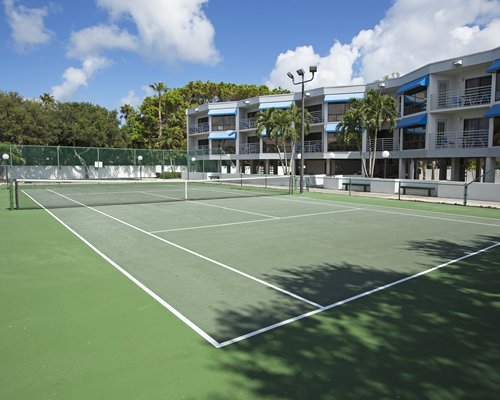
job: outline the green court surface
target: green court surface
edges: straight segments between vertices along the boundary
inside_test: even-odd
[[[58,190],[25,192],[33,200],[50,208],[8,211],[7,190],[0,189],[2,200],[1,333],[0,399],[60,398],[155,399],[253,399],[434,398],[438,399],[495,398],[500,390],[500,342],[497,337],[500,326],[500,216],[499,210],[352,198],[310,193],[302,195],[214,198],[200,200],[112,205],[110,199],[88,207],[85,195]],[[155,187],[155,196],[171,197]],[[50,202],[51,197],[64,199],[63,204]]]

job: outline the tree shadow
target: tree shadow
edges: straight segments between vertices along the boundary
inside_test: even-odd
[[[237,393],[250,393],[252,397],[262,399],[377,399],[381,398],[396,399],[494,399],[500,391],[500,342],[498,335],[500,324],[500,303],[499,299],[500,275],[500,247],[489,250],[432,273],[393,287],[307,319],[301,320],[226,347],[216,353],[212,361],[212,367],[225,370],[231,377],[236,392],[231,398],[239,398]],[[351,286],[357,290],[368,282],[374,284],[401,279],[400,274],[384,271],[368,271],[358,266],[341,265],[334,274],[332,268],[312,269],[297,276],[297,271],[289,271],[288,277],[281,276],[282,284],[290,288],[299,284],[311,292],[324,290],[321,280],[352,279]],[[449,258],[450,252],[472,253],[499,241],[498,237],[482,236],[457,249],[455,244],[444,240],[437,241],[416,240],[408,243],[409,248],[429,255]],[[246,310],[222,314],[219,321],[224,325],[238,324],[242,318],[248,321],[251,314],[258,320],[262,309]],[[223,393],[211,393],[208,398],[216,400],[229,397]]]

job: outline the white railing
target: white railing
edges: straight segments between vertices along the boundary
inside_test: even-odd
[[[304,152],[309,153],[313,153],[322,152],[323,150],[322,151],[323,146],[322,145],[323,141],[321,140],[312,140],[310,141],[305,141],[304,144]],[[298,152],[302,151],[301,150],[301,144],[300,142],[295,144],[295,151]]]
[[[477,148],[483,148],[488,147],[488,141],[489,135],[488,130],[479,130],[475,131],[449,132],[430,133],[430,144],[436,149],[443,149],[447,148],[452,149]]]
[[[206,123],[202,123],[196,126],[190,127],[189,130],[189,134],[193,134],[200,133],[209,132],[209,124],[207,121]]]
[[[239,126],[241,130],[248,129],[252,129],[256,128],[256,122],[257,118],[256,117],[252,117],[250,118],[240,119],[239,124]]]
[[[258,143],[248,143],[246,144],[240,145],[240,149],[239,153],[242,154],[258,154],[260,151],[260,144]]]
[[[383,150],[392,151],[398,151],[399,149],[399,142],[398,140],[394,140],[394,138],[377,138],[377,142],[376,151],[385,151]],[[373,139],[369,139],[369,142],[372,152],[374,148],[373,143],[374,145],[374,143]],[[365,150],[369,151],[368,142],[367,145],[367,149]]]
[[[310,112],[310,113],[312,117],[311,124],[323,123],[323,111],[321,110],[317,110],[319,111],[314,111]]]
[[[434,93],[430,95],[430,110],[436,110],[454,108],[459,108],[476,106],[484,104],[489,104],[491,101],[491,86],[485,86],[474,88],[450,91],[441,93]]]

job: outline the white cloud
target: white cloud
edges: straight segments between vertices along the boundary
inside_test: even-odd
[[[69,56],[77,58],[84,57],[91,55],[95,55],[106,49],[118,49],[135,51],[140,48],[137,38],[130,34],[124,30],[120,30],[116,25],[98,25],[81,30],[77,32],[72,32],[71,37],[71,46],[68,52]]]
[[[142,102],[142,99],[138,96],[136,94],[134,90],[129,90],[128,94],[120,100],[120,105],[125,105],[127,104],[132,106],[135,107],[139,106]]]
[[[68,67],[63,74],[63,82],[59,85],[53,86],[51,92],[55,99],[62,101],[71,99],[76,91],[83,86],[87,86],[88,82],[96,72],[106,67],[111,63],[108,59],[101,57],[90,56],[83,59],[81,68]]]
[[[448,0],[444,1],[426,0],[397,0],[387,12],[384,18],[372,29],[362,30],[347,45],[335,41],[329,54],[324,56],[315,53],[311,46],[299,47],[281,54],[277,58],[275,66],[269,77],[268,84],[274,87],[280,85],[292,89],[285,72],[317,63],[318,67],[317,79],[313,81],[315,87],[334,85],[353,84],[372,81],[395,72],[402,74],[432,62],[494,48],[500,45],[500,0]]]
[[[36,8],[28,8],[22,5],[17,5],[15,0],[3,0],[4,8],[8,22],[12,30],[11,34],[15,48],[19,51],[26,51],[35,46],[48,43],[52,37],[53,33],[45,27],[44,19],[48,14],[48,7]]]

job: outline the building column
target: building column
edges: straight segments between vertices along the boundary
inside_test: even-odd
[[[452,158],[451,161],[451,180],[454,181],[461,181],[461,172],[460,174],[461,167],[460,162],[460,158]]]
[[[332,160],[328,158],[325,161],[325,173],[327,176],[332,175],[331,172],[331,166]]]
[[[399,158],[399,169],[398,178],[400,179],[404,179],[408,176],[406,176],[407,172],[407,163],[406,159],[402,158]]]
[[[439,161],[439,180],[447,180],[447,159],[445,158],[441,158]]]
[[[411,179],[415,179],[415,170],[416,166],[415,159],[410,159],[409,169],[408,174],[408,178]]]
[[[267,159],[265,161],[265,169],[264,173],[267,174],[271,173],[269,172],[270,168],[270,161],[271,160]]]
[[[494,157],[486,157],[485,160],[485,173],[484,182],[494,183],[495,181],[495,174],[496,158]]]

